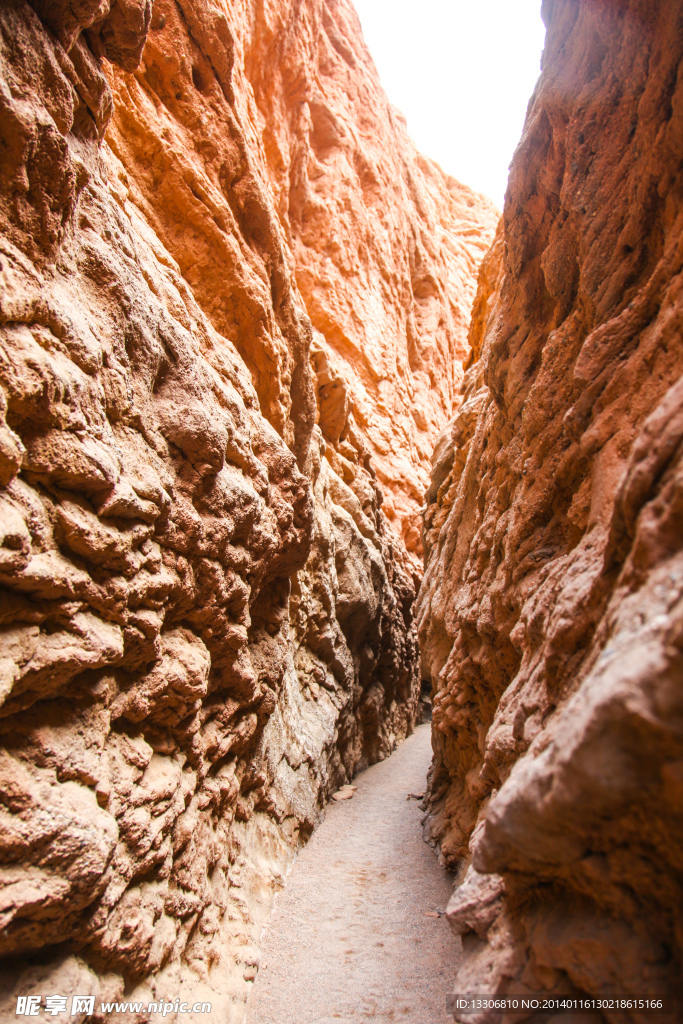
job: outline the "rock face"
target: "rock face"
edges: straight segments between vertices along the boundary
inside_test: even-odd
[[[493,232],[494,209],[416,154],[381,91],[351,6],[334,0],[242,4],[160,0],[5,0],[0,7],[0,706],[0,952],[8,959],[0,1000],[13,1016],[16,994],[94,994],[98,1017],[101,999],[206,999],[223,1021],[242,1020],[245,994],[259,964],[256,944],[273,891],[298,843],[310,833],[332,791],[364,764],[384,757],[415,725],[419,691],[413,603],[419,547],[415,518],[430,442],[453,412],[477,265]]]
[[[472,328],[472,348],[481,355],[465,374],[462,408],[437,445],[425,520],[426,574],[418,611],[424,671],[433,681],[436,759],[431,784],[432,834],[463,881],[447,910],[452,924],[463,936],[465,956],[456,991],[651,994],[681,989],[683,950],[680,910],[683,821],[683,308],[683,5],[679,2],[548,0],[542,6],[548,32],[542,73],[512,167],[501,234],[482,269]]]
[[[282,0],[267,0],[252,21],[252,33],[243,39],[245,65],[254,96],[272,193],[294,262],[294,275],[313,325],[312,353],[318,404],[318,422],[328,446],[328,457],[336,473],[350,485],[369,454],[383,493],[383,509],[421,576],[421,508],[435,440],[452,414],[461,382],[477,270],[500,217],[492,203],[449,177],[414,150],[401,115],[388,104],[362,38],[356,12],[346,0],[307,3],[294,18]]]

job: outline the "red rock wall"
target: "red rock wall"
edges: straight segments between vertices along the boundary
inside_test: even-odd
[[[246,69],[256,101],[270,179],[280,219],[294,257],[294,275],[314,327],[313,354],[320,424],[334,470],[348,483],[369,454],[383,492],[383,510],[421,575],[422,561],[420,514],[434,443],[457,403],[478,266],[491,241],[500,215],[491,202],[450,177],[414,149],[401,114],[389,105],[362,37],[356,12],[347,0],[333,0],[304,9],[298,18],[291,18],[279,0],[269,0],[252,23],[252,35],[244,40]]]
[[[464,960],[455,991],[650,994],[681,989],[683,939],[680,922],[683,819],[683,298],[683,4],[678,0],[545,0],[542,8],[548,31],[543,67],[510,175],[502,232],[482,270],[471,343],[481,354],[465,376],[462,407],[437,448],[425,522],[427,568],[418,610],[424,672],[433,681],[435,762],[431,784],[432,835],[462,882],[447,911],[452,925],[463,935]],[[634,1011],[629,1020],[652,1019]]]
[[[7,958],[0,1005],[13,1017],[18,993],[46,991],[148,1000],[171,994],[210,1001],[222,1020],[239,1021],[258,962],[258,935],[292,852],[314,827],[331,792],[361,765],[385,756],[413,727],[418,711],[417,651],[412,606],[417,575],[415,517],[431,439],[452,413],[476,271],[495,220],[491,205],[417,156],[382,93],[350,5],[320,0],[274,4],[149,0],[7,0],[0,7],[0,737],[0,954]]]

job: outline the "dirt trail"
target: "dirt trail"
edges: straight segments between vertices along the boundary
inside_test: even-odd
[[[367,1020],[389,1024],[447,1024],[446,1001],[460,955],[459,941],[453,936],[445,919],[425,916],[444,909],[452,890],[452,877],[443,870],[422,838],[418,803],[406,794],[422,792],[431,756],[430,727],[424,724],[387,760],[368,769],[354,780],[359,789],[352,800],[331,805],[325,820],[296,860],[284,892],[279,896],[269,930],[264,939],[261,968],[251,996],[247,1024],[359,1024]]]

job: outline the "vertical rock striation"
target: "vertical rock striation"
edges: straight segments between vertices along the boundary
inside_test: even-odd
[[[272,892],[298,843],[310,833],[332,790],[365,763],[382,758],[413,728],[418,708],[417,650],[412,608],[419,548],[415,517],[431,440],[454,411],[475,274],[496,220],[491,205],[417,155],[383,95],[350,5],[334,0],[229,3],[182,0],[6,0],[0,7],[0,506],[0,953],[7,958],[0,1005],[13,1016],[16,994],[89,993],[101,999],[206,999],[223,1021],[238,1021],[258,963],[257,941]]]
[[[491,240],[500,215],[491,202],[449,177],[414,149],[401,114],[388,104],[361,35],[356,13],[349,2],[331,0],[316,7],[312,31],[305,37],[300,20],[285,18],[281,3],[266,3],[266,16],[255,19],[245,58],[258,107],[272,190],[293,256],[296,281],[315,329],[312,347],[320,426],[328,446],[330,462],[339,476],[350,484],[369,455],[383,493],[383,510],[421,575],[422,561],[420,512],[435,440],[453,412],[468,351],[467,334],[478,266]],[[305,60],[300,56],[304,36]]]
[[[426,574],[418,611],[424,671],[433,681],[435,761],[431,783],[432,832],[448,864],[460,867],[462,883],[448,909],[451,924],[462,934],[465,957],[456,985],[457,991],[650,995],[678,989],[683,973],[681,842],[683,835],[683,356],[681,337],[683,309],[683,4],[679,2],[544,0],[543,14],[548,30],[543,66],[511,172],[501,233],[482,268],[471,341],[480,358],[466,371],[462,407],[437,444],[425,522]]]

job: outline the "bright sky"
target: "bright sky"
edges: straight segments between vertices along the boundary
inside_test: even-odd
[[[409,133],[424,154],[438,162],[446,172],[491,197],[501,209],[508,176],[508,167],[521,136],[527,104],[539,74],[545,31],[540,15],[541,0],[354,0],[363,28],[363,32],[390,101],[407,116]]]

